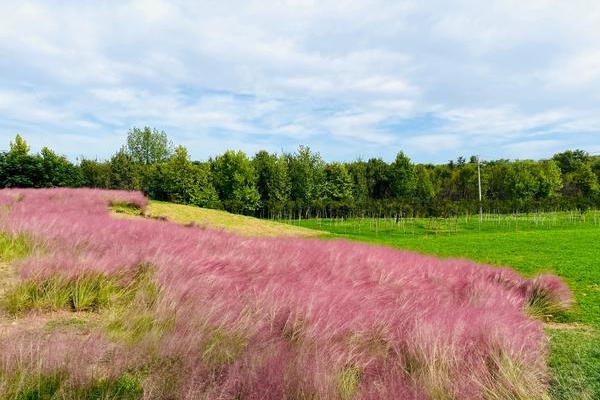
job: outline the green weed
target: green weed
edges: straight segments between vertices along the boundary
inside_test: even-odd
[[[201,357],[205,365],[212,368],[218,368],[230,364],[244,351],[246,344],[245,338],[241,335],[234,333],[230,333],[221,328],[217,328],[208,335],[207,339],[203,344],[200,350]]]
[[[362,375],[362,371],[358,367],[354,366],[350,366],[340,371],[336,376],[335,382],[337,391],[342,400],[351,400],[358,391]]]
[[[115,303],[106,312],[103,319],[103,326],[111,338],[133,344],[152,332],[159,336],[170,330],[174,323],[173,319],[159,319],[156,314],[156,305],[160,295],[160,290],[153,281],[152,268],[145,266],[138,270],[137,274],[130,284],[120,292],[121,300]]]
[[[89,274],[72,279],[53,277],[39,281],[33,279],[22,282],[7,291],[4,297],[4,308],[11,316],[17,316],[31,310],[40,311],[56,311],[60,310],[83,311],[97,311],[108,306],[110,302],[122,296],[122,291],[119,286],[117,278],[99,274]]]
[[[73,390],[71,395],[68,394],[64,397],[69,400],[134,400],[142,398],[143,394],[143,389],[137,378],[131,374],[125,374],[116,379],[100,379],[93,382],[89,385]]]
[[[111,202],[108,207],[115,213],[135,216],[139,216],[144,214],[144,210],[138,206],[133,204],[121,202]]]
[[[22,376],[20,383],[13,391],[13,393],[6,391],[4,399],[25,400],[41,400],[58,399],[58,393],[61,383],[64,378],[63,374],[59,373],[49,375],[37,374],[30,376]],[[0,396],[0,400],[4,398]]]
[[[30,253],[33,247],[33,241],[27,234],[20,234],[16,236],[10,235],[6,233],[0,232],[0,261],[5,262],[10,262],[23,257]]]
[[[53,332],[58,330],[69,329],[75,329],[84,330],[89,328],[92,324],[88,319],[80,318],[64,318],[60,319],[54,319],[47,322],[44,327],[47,332]]]
[[[0,400],[134,400],[142,398],[143,390],[138,378],[134,375],[127,373],[117,378],[107,378],[97,379],[82,385],[74,386],[69,382],[67,374],[60,372],[48,374],[33,374],[15,373],[10,376],[0,375],[4,382],[0,389],[4,389],[0,395]]]

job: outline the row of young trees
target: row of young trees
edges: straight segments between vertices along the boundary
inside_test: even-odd
[[[29,146],[18,134],[10,146],[10,150],[0,153],[0,187],[42,187],[63,186],[142,190],[151,198],[272,218],[363,215],[381,215],[401,217],[405,215],[437,216],[476,212],[481,204],[485,210],[497,212],[530,211],[537,209],[585,209],[600,205],[600,159],[580,150],[562,152],[547,160],[494,160],[481,163],[480,174],[483,203],[479,202],[478,161],[476,157],[458,159],[441,165],[415,164],[401,151],[390,164],[379,158],[342,163],[338,162],[326,163],[319,154],[302,145],[294,153],[276,154],[260,151],[251,158],[241,151],[228,151],[208,161],[192,161],[185,146],[173,146],[164,132],[147,128],[133,128],[128,132],[126,144],[108,160],[81,159],[76,165],[46,147],[37,154],[30,154]]]

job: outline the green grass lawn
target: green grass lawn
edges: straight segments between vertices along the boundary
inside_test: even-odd
[[[554,324],[549,324],[546,328],[551,347],[549,362],[554,374],[551,390],[554,399],[600,399],[600,214],[592,212],[582,215],[575,213],[557,213],[486,217],[480,224],[479,217],[443,219],[405,219],[397,222],[393,219],[297,220],[286,222],[299,226],[331,232],[329,238],[344,238],[391,246],[446,257],[466,258],[489,264],[511,267],[529,276],[539,273],[550,272],[561,276],[574,292],[576,303],[571,313]]]

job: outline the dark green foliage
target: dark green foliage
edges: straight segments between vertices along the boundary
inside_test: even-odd
[[[109,162],[103,162],[96,160],[82,159],[80,163],[80,170],[82,181],[82,187],[103,188],[108,189],[111,185],[111,166]]]
[[[13,378],[15,388],[8,391],[0,394],[0,400],[132,400],[141,399],[143,395],[143,388],[135,376],[127,373],[117,378],[110,378],[96,379],[86,384],[75,386],[68,382],[66,374],[58,372],[50,374],[39,374],[21,377],[17,376]],[[10,375],[5,378],[11,379]]]
[[[29,147],[25,140],[19,135],[17,135],[14,142],[11,142],[9,151],[5,153],[0,153],[0,187],[54,187],[65,186],[76,187],[81,184],[81,178],[79,169],[64,157],[58,155],[46,147],[41,150],[39,154],[33,155],[29,154]]]
[[[63,378],[62,374],[57,373],[50,375],[40,375],[28,377],[28,381],[25,387],[18,389],[13,398],[16,400],[44,400],[59,399],[58,394]],[[4,398],[0,394],[0,399]]]
[[[324,195],[328,200],[351,203],[353,200],[353,180],[346,167],[340,163],[330,163],[324,167],[325,180]]]
[[[81,183],[81,179],[80,170],[63,156],[57,154],[45,146],[40,152],[44,184],[45,187],[78,187]]]
[[[324,197],[325,182],[324,179],[324,170],[325,164],[318,153],[311,152],[310,147],[300,146],[294,154],[285,154],[287,163],[291,185],[290,199],[294,202],[294,208],[298,215],[308,217],[312,216],[314,211],[321,203]]]
[[[533,162],[525,161],[516,161],[511,166],[508,177],[507,177],[510,196],[519,203],[525,203],[534,198],[539,188],[539,183],[533,172]]]
[[[174,149],[163,131],[146,128],[133,128],[128,132],[127,143],[107,161],[82,159],[77,166],[45,147],[39,154],[31,155],[27,143],[18,135],[10,145],[10,150],[0,154],[0,187],[31,187],[78,186],[132,190],[143,190],[149,198],[212,208],[224,208],[229,211],[271,218],[304,218],[328,216],[385,216],[395,218],[410,216],[444,216],[477,214],[481,205],[484,212],[519,213],[543,210],[585,210],[600,207],[600,157],[592,156],[581,150],[570,150],[556,154],[551,160],[500,160],[482,161],[478,177],[478,156],[462,157],[443,165],[414,164],[402,150],[390,164],[379,158],[344,163],[323,161],[319,154],[302,145],[293,153],[278,155],[259,150],[251,160],[243,151],[228,151],[207,162],[191,161],[186,148],[181,146]],[[481,182],[482,202],[479,201],[479,182]]]
[[[276,215],[280,217],[285,207],[290,195],[291,185],[288,172],[288,166],[285,159],[274,154],[270,154],[265,151],[259,151],[252,161],[257,177],[256,186],[260,196],[261,204],[260,216],[272,216]]]
[[[415,200],[419,202],[424,205],[431,204],[435,197],[436,193],[431,179],[429,170],[425,167],[421,165],[417,165],[415,171],[416,176],[415,189]]]
[[[125,149],[121,149],[110,158],[110,167],[109,184],[111,189],[140,190],[140,169],[136,164],[131,156],[127,153]]]
[[[229,150],[222,155],[217,157],[211,164],[211,168],[215,188],[226,210],[241,213],[247,213],[255,211],[260,205],[260,195],[256,186],[257,179],[256,172],[252,163],[243,152],[239,151],[236,152]]]
[[[391,189],[389,167],[381,158],[375,159],[373,158],[368,160],[366,167],[366,175],[369,198],[377,200],[388,198],[391,194]]]
[[[135,377],[129,374],[126,374],[116,379],[103,379],[97,380],[91,384],[74,390],[72,395],[67,394],[65,397],[70,400],[132,400],[141,399],[143,395],[143,388]]]
[[[352,179],[352,196],[359,207],[367,202],[369,198],[369,191],[367,173],[367,163],[358,159],[357,161],[351,163],[347,163],[346,167]]]
[[[564,152],[558,153],[553,156],[553,159],[557,164],[563,174],[567,174],[576,171],[580,166],[589,162],[590,158],[589,154],[587,152],[577,149],[579,150],[568,150]]]
[[[203,207],[214,208],[220,208],[220,202],[216,191],[212,183],[212,175],[209,166],[205,164],[195,164],[190,161],[186,148],[182,146],[177,146],[170,160],[147,167],[143,185],[144,190],[151,198],[185,204],[191,204]]]
[[[403,152],[399,152],[396,157],[393,163],[391,163],[388,170],[391,193],[392,197],[400,199],[404,201],[412,201],[414,197],[415,193],[417,177],[416,176],[415,167],[407,156]]]
[[[42,158],[38,155],[29,155],[29,145],[24,141],[20,135],[16,135],[15,141],[10,143],[10,151],[0,154],[0,187],[44,187],[44,171],[42,163]]]

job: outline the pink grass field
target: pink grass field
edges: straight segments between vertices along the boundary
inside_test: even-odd
[[[207,399],[322,399],[546,399],[547,375],[546,364],[547,344],[540,321],[529,318],[524,309],[532,292],[544,287],[566,306],[571,300],[569,289],[553,275],[527,279],[510,270],[453,259],[446,260],[387,248],[340,241],[286,238],[248,238],[214,230],[180,226],[166,221],[113,219],[108,212],[108,202],[124,202],[144,207],[147,201],[141,193],[84,189],[0,189],[0,231],[14,235],[26,232],[43,249],[18,262],[20,278],[41,281],[55,275],[73,279],[91,272],[117,276],[126,284],[142,266],[151,266],[160,294],[154,310],[154,323],[170,320],[158,334],[154,330],[134,343],[116,343],[100,331],[82,340],[67,331],[35,335],[14,333],[0,341],[0,370],[36,368],[40,371],[66,370],[75,381],[105,374],[139,373],[146,398]]]

